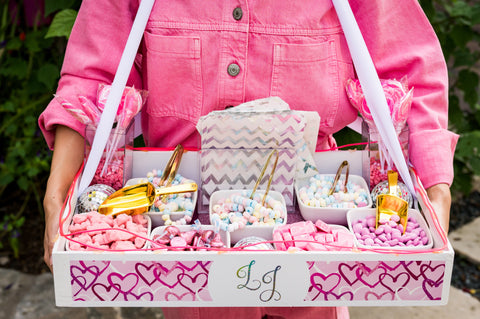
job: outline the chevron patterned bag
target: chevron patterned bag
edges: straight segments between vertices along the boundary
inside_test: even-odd
[[[239,189],[252,189],[272,149],[277,149],[279,153],[279,158],[272,183],[271,189],[282,193],[288,206],[293,209],[294,201],[294,181],[298,173],[304,175],[316,170],[311,153],[315,150],[318,127],[320,120],[317,112],[308,112],[292,111],[286,103],[277,97],[272,97],[242,104],[224,111],[214,111],[200,119],[197,128],[201,136],[200,176],[202,181],[201,192],[202,205],[207,205],[211,194],[216,190]],[[265,186],[269,176],[265,176],[261,182],[260,187]]]

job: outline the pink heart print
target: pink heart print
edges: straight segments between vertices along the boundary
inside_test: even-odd
[[[133,289],[138,285],[139,279],[137,274],[132,273],[126,274],[124,277],[122,274],[116,273],[111,273],[108,277],[108,283],[114,288],[118,291],[126,296],[127,295],[131,293]]]

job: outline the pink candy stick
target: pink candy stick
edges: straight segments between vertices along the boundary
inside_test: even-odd
[[[100,119],[101,114],[97,107],[94,103],[84,96],[78,96],[79,103],[84,107],[84,111],[86,115],[90,118],[92,123],[95,125],[97,125]]]
[[[54,96],[64,108],[69,113],[80,122],[84,124],[85,125],[91,124],[92,122],[91,120],[84,111],[76,107],[72,104],[56,95],[54,95]]]

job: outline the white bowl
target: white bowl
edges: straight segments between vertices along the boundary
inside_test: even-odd
[[[151,218],[153,227],[164,226],[163,213],[161,212],[150,211],[144,214],[147,215]],[[133,178],[126,182],[125,186],[130,186],[142,183],[147,183],[149,179],[145,178]],[[170,214],[171,221],[177,221],[184,217],[186,211],[177,211]],[[196,208],[197,201],[198,195],[198,190],[192,193],[192,203],[194,208]]]
[[[234,231],[230,233],[231,241],[233,245],[235,244],[243,238],[254,236],[264,238],[267,240],[273,240],[273,230],[275,226],[260,225],[256,226],[250,225],[246,225],[243,229],[239,229]],[[213,216],[213,206],[217,204],[221,199],[225,199],[230,197],[231,195],[238,194],[245,190],[221,190],[213,193],[210,198],[209,205],[209,211],[210,223],[213,223],[212,214]],[[270,196],[276,200],[281,202],[285,215],[282,226],[287,223],[287,215],[286,204],[285,200],[283,196],[280,192],[270,190],[268,194]],[[262,196],[265,191],[259,190],[255,192]]]
[[[358,175],[351,175],[350,173],[348,181],[359,185],[366,190],[368,203],[367,206],[359,208],[344,208],[322,207],[316,207],[308,206],[300,199],[299,190],[304,186],[309,186],[309,179],[298,180],[295,184],[295,190],[300,212],[303,218],[314,222],[319,219],[329,224],[347,225],[347,211],[350,210],[372,207],[372,200],[370,195],[368,186],[364,178]],[[335,174],[320,174],[323,176],[328,176],[335,177]],[[343,179],[344,175],[342,175]]]
[[[420,212],[414,209],[408,209],[408,216],[414,218],[421,228],[426,234],[429,242],[425,245],[411,246],[370,246],[359,243],[355,235],[354,237],[355,245],[360,248],[380,249],[395,250],[415,250],[430,249],[433,245],[433,241],[431,233],[429,229],[428,225],[423,217]],[[368,209],[357,209],[348,211],[347,215],[348,225],[351,232],[354,233],[353,228],[353,224],[359,219],[364,219],[368,216],[376,216],[376,208],[370,208]]]
[[[172,227],[177,227],[180,231],[181,232],[185,232],[194,229],[193,227],[200,227],[200,230],[215,230],[215,226],[213,225],[202,225],[198,226],[194,225],[178,225]],[[230,233],[220,230],[219,229],[219,233],[223,243],[224,243],[226,248],[230,248]],[[154,228],[150,234],[150,235],[149,239],[153,241],[154,237],[158,235],[162,235],[164,232],[166,227],[170,227],[168,226],[160,226],[155,228]],[[147,244],[148,246],[146,247],[150,248],[152,243],[149,240]]]
[[[152,222],[150,217],[145,214],[144,215],[148,222],[147,225],[147,233],[145,237],[146,238],[150,238],[150,235],[152,227]],[[69,246],[70,246],[71,241],[67,238],[66,241],[66,250],[68,251],[72,251]],[[141,249],[143,249],[147,248],[148,242],[147,240],[145,244]],[[113,250],[107,250],[110,251],[115,251]],[[68,232],[69,234],[71,233],[69,232]],[[71,238],[71,236],[68,237]],[[100,251],[102,250],[97,250]],[[92,251],[94,251],[93,249]]]

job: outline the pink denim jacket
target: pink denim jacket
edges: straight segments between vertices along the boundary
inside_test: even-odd
[[[330,0],[281,1],[265,0],[260,1],[228,0],[197,1],[193,0],[164,1],[158,0],[155,4],[128,85],[149,90],[148,102],[142,112],[142,127],[147,146],[172,147],[181,142],[185,147],[199,147],[199,137],[195,127],[200,116],[251,100],[271,96],[278,96],[288,103],[292,109],[317,111],[321,118],[317,149],[324,149],[336,145],[332,135],[357,118],[356,110],[349,104],[344,87],[346,80],[356,76],[340,24]],[[370,1],[350,0],[351,5],[380,77],[386,79],[408,77],[409,85],[414,87],[414,99],[408,123],[410,128],[410,158],[426,187],[441,183],[451,183],[453,178],[453,154],[458,136],[448,131],[447,69],[439,43],[432,28],[416,0],[384,0]],[[138,1],[98,0],[84,0],[68,45],[57,94],[73,103],[77,103],[76,95],[82,94],[94,100],[98,83],[111,83],[138,7]],[[55,126],[59,124],[69,126],[83,134],[85,128],[62,109],[56,100],[52,101],[40,117],[39,123],[50,148],[53,144]]]

